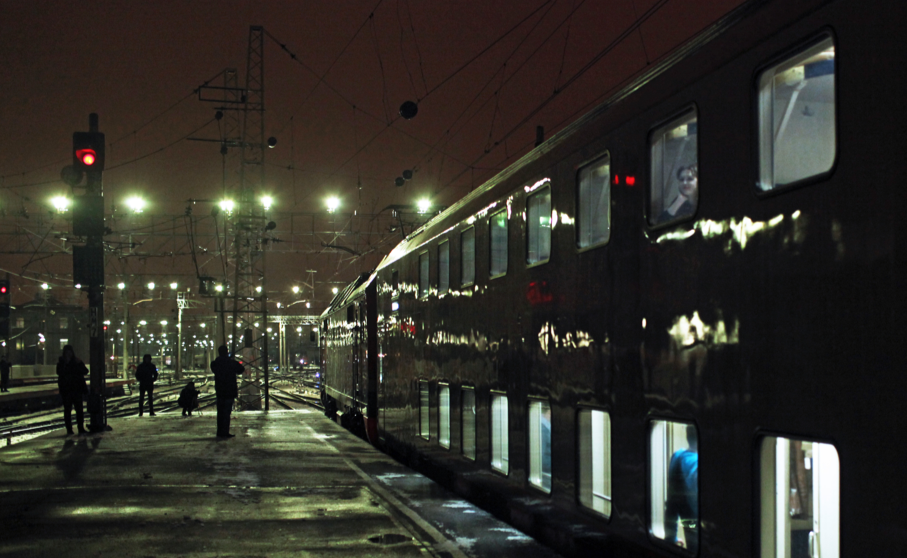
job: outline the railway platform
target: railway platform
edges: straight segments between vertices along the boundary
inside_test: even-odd
[[[233,413],[232,439],[215,438],[215,412],[206,408],[201,416],[181,417],[179,412],[160,412],[154,417],[125,417],[111,422],[112,431],[71,437],[57,431],[0,449],[0,557],[90,556],[149,557],[411,556],[524,558],[557,556],[553,551],[390,458],[314,410]]]

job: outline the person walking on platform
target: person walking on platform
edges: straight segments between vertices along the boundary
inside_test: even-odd
[[[136,368],[136,377],[139,382],[140,397],[139,400],[139,416],[143,416],[143,405],[146,392],[148,396],[149,412],[150,416],[155,416],[153,408],[153,397],[154,383],[158,377],[158,372],[152,361],[151,354],[145,354],[142,363]]]
[[[83,396],[88,390],[85,378],[89,371],[83,362],[75,356],[73,346],[65,345],[56,367],[56,373],[58,377],[58,388],[62,399],[64,410],[64,420],[68,436],[73,434],[71,415],[72,407],[75,406],[78,430],[81,435],[85,433],[82,402]]]
[[[182,409],[182,416],[191,416],[194,409],[198,408],[198,396],[200,391],[196,389],[194,383],[191,379],[183,389],[182,389],[178,398],[178,404]]]
[[[210,364],[215,377],[215,388],[217,404],[217,436],[224,438],[235,437],[229,432],[230,426],[230,416],[234,400],[238,395],[237,377],[245,372],[244,367],[229,356],[227,347],[223,345],[218,348],[219,356]]]
[[[11,363],[8,362],[5,357],[0,357],[0,391],[4,392],[8,392],[9,381],[10,377]]]

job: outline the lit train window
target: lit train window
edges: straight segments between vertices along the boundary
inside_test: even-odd
[[[427,440],[430,438],[430,409],[429,386],[427,381],[419,381],[420,401],[419,407],[420,413],[420,436]]]
[[[527,264],[533,264],[546,261],[550,258],[551,244],[551,189],[546,187],[528,197],[527,204],[528,221],[527,226]]]
[[[650,423],[650,515],[651,519],[650,530],[652,535],[669,543],[682,547],[695,554],[698,548],[699,530],[698,436],[695,426],[687,423],[656,420]]]
[[[611,432],[610,417],[607,412],[595,410],[580,410],[578,417],[579,427],[579,499],[582,506],[609,517],[611,513]]]
[[[439,446],[450,449],[450,389],[448,385],[440,384],[439,399]]]
[[[493,469],[504,474],[509,474],[509,443],[508,398],[506,395],[493,393],[491,403],[491,465]]]
[[[438,294],[445,294],[449,291],[450,285],[450,243],[446,241],[439,245],[438,252]]]
[[[506,210],[501,210],[490,217],[489,222],[490,253],[489,270],[490,277],[498,277],[506,274],[507,270],[508,246],[508,223]]]
[[[649,199],[649,224],[654,225],[687,218],[695,214],[698,206],[699,193],[698,176],[698,131],[697,112],[694,108],[663,126],[653,131],[650,138],[651,172],[651,185]]]
[[[474,388],[463,387],[461,391],[461,405],[462,453],[467,459],[476,460],[476,407],[475,392]]]
[[[580,249],[607,243],[610,237],[610,155],[606,155],[580,169],[578,174],[577,211],[577,245]]]
[[[833,445],[822,443],[777,437],[766,437],[762,439],[760,455],[760,504],[761,512],[760,545],[762,558],[791,558],[797,556],[808,556],[814,558],[839,558],[839,541],[840,474],[838,453]]]
[[[471,227],[461,232],[461,286],[472,285],[475,281],[475,228]]]
[[[546,492],[550,492],[552,483],[551,460],[551,411],[549,403],[542,401],[530,401],[529,406],[529,483]]]
[[[429,292],[429,255],[427,251],[419,255],[419,294],[420,298],[428,297]]]
[[[759,190],[768,191],[830,171],[834,163],[836,151],[835,82],[835,48],[831,37],[825,37],[821,42],[762,72],[758,77],[759,149]]]

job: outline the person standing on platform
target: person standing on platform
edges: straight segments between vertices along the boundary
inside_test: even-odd
[[[139,382],[140,397],[139,400],[139,416],[143,416],[143,405],[146,392],[148,396],[149,412],[150,416],[155,416],[153,408],[153,397],[154,383],[158,377],[158,372],[152,361],[151,354],[145,354],[142,363],[136,368],[136,377]]]
[[[217,437],[230,438],[236,435],[229,433],[230,425],[230,416],[234,400],[238,397],[237,377],[245,372],[245,367],[230,357],[226,346],[222,345],[218,349],[219,356],[210,364],[215,377],[215,388],[217,404]]]
[[[9,381],[10,377],[11,363],[8,362],[5,357],[0,357],[0,391],[4,392],[8,392]]]
[[[64,420],[68,436],[73,434],[71,418],[72,407],[75,406],[78,430],[81,435],[86,432],[84,426],[82,400],[88,390],[85,378],[89,371],[83,362],[75,356],[73,346],[65,345],[63,349],[63,355],[59,358],[56,368],[56,373],[58,377],[58,388],[62,399],[64,410]]]

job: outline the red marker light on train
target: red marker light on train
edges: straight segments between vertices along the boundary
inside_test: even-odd
[[[615,185],[619,185],[619,175],[615,175],[614,178],[613,182]]]
[[[625,182],[628,186],[632,186],[635,185],[635,176],[628,176],[625,178]]]

